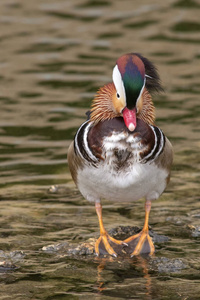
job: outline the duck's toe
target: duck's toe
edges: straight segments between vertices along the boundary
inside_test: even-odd
[[[125,246],[128,244],[123,241],[117,240],[110,236],[106,233],[101,235],[96,242],[95,247],[95,252],[97,256],[109,254],[115,257],[117,257],[118,254],[121,254],[124,247]]]
[[[142,254],[146,254],[153,255],[155,251],[155,248],[151,238],[149,235],[150,234],[146,231],[142,230],[141,232],[135,235],[130,237],[124,241],[124,242],[128,244],[129,247],[127,248],[129,253],[131,254],[131,257],[137,255]]]

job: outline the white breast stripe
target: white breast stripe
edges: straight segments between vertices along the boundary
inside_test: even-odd
[[[81,129],[88,121],[87,121],[83,123],[79,128],[75,136],[74,143],[75,141],[75,148],[79,155],[84,159],[84,158],[81,153],[78,145],[78,140],[77,142],[78,135]]]
[[[143,158],[141,162],[143,162],[149,159],[150,157],[149,163],[153,162],[160,154],[162,151],[165,144],[165,138],[163,132],[159,129],[161,128],[156,127],[156,128],[159,132],[160,133],[160,137],[158,139],[158,137],[155,130],[154,126],[150,125],[149,125],[153,131],[155,139],[155,143],[153,148],[149,154]],[[159,147],[156,152],[154,155],[154,153],[156,149],[157,146],[159,146]],[[152,159],[151,157],[152,155]]]
[[[91,127],[91,123],[88,123],[88,124],[85,129],[83,137],[83,141],[85,150],[90,158],[91,158],[91,160],[95,161],[99,161],[98,160],[93,154],[88,146],[87,136],[90,128]]]
[[[157,146],[157,136],[153,126],[149,125],[153,131],[155,139],[154,147],[153,148],[151,152],[141,160],[144,161],[148,159],[150,156],[151,158],[151,156],[154,152]]]
[[[83,135],[82,145],[84,150],[87,154],[90,159],[95,162],[99,160],[94,156],[89,147],[88,144],[87,138],[89,130],[92,124],[93,123],[88,123],[88,121],[87,121],[83,123],[78,130],[76,135],[75,138],[75,148],[80,156],[81,156],[81,158],[85,160],[86,159],[83,155],[79,147],[78,142],[78,137],[80,133],[80,132],[85,125],[86,124],[88,125],[82,130],[84,130]]]
[[[161,135],[160,146],[159,144],[159,149],[154,157],[155,160],[160,154],[163,149],[164,145],[164,135],[162,131],[161,132],[160,128],[156,127],[159,129]]]

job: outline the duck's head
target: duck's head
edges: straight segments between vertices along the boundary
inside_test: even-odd
[[[143,61],[135,54],[127,54],[120,57],[117,61],[116,65],[113,70],[113,82],[115,86],[116,92],[116,97],[113,97],[113,103],[117,113],[123,114],[124,121],[127,127],[131,131],[135,130],[136,124],[136,114],[141,110],[142,100],[141,96],[144,89],[146,80],[145,73],[145,67]]]
[[[133,132],[136,126],[137,118],[145,119],[145,113],[146,115],[147,123],[149,119],[151,124],[154,120],[154,109],[149,92],[156,90],[161,90],[162,88],[160,84],[158,74],[153,64],[148,60],[139,54],[135,53],[130,53],[119,57],[113,70],[113,74],[112,76],[113,82],[100,89],[93,103],[92,114],[91,114],[93,121],[98,121],[112,118],[120,116],[123,116],[126,127]]]

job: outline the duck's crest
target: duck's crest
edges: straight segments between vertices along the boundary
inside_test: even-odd
[[[163,87],[162,87],[159,75],[156,68],[152,62],[151,62],[146,58],[141,55],[142,54],[136,53],[131,53],[139,57],[142,61],[145,67],[146,83],[145,85],[147,89],[150,93],[155,92],[163,91]]]

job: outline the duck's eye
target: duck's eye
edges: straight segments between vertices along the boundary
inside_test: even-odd
[[[117,98],[120,98],[120,96],[118,92],[117,94]]]

